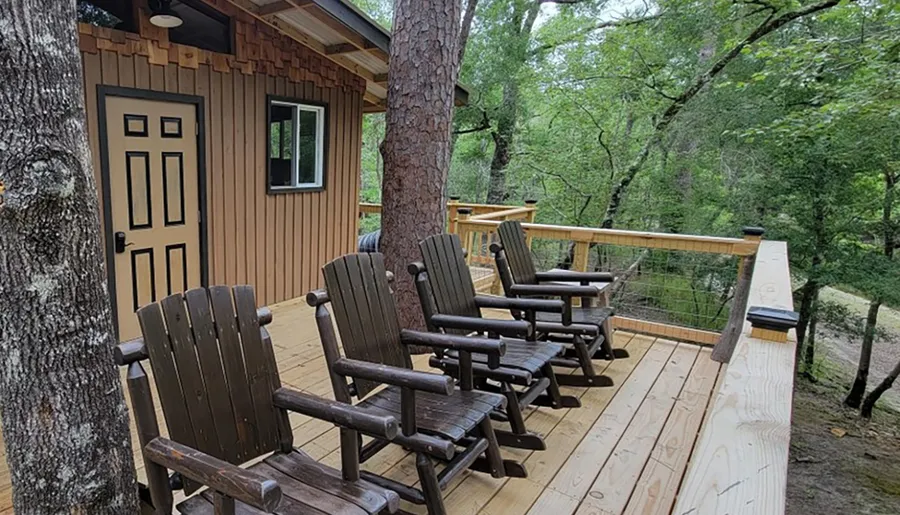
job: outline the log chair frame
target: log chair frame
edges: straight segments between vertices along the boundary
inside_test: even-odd
[[[562,300],[506,298],[476,294],[459,236],[455,234],[439,234],[423,239],[419,245],[424,261],[410,264],[408,269],[414,280],[428,330],[435,333],[456,334],[494,339],[505,336],[508,349],[512,345],[519,355],[501,357],[500,367],[492,370],[483,363],[473,363],[473,383],[466,386],[505,395],[507,399],[506,411],[496,411],[491,417],[509,422],[511,431],[494,428],[500,445],[533,450],[546,450],[546,445],[541,435],[527,431],[522,410],[528,405],[547,406],[555,409],[581,407],[580,400],[576,396],[562,395],[552,363],[565,349],[559,344],[536,341],[534,327],[536,311],[562,313],[565,307]],[[459,357],[438,349],[429,360],[429,364],[460,381]],[[525,320],[499,320],[482,318],[481,308],[517,310],[524,314]],[[497,382],[499,387],[487,381]]]
[[[140,486],[143,513],[172,514],[173,490],[184,489],[188,495],[205,485],[210,489],[177,505],[181,513],[206,513],[211,509],[218,515],[253,512],[248,506],[270,514],[281,508],[317,514],[327,514],[332,507],[352,507],[367,513],[396,512],[399,508],[398,494],[360,479],[355,443],[360,433],[391,441],[398,431],[397,418],[368,413],[355,407],[292,390],[281,386],[269,333],[264,326],[272,321],[272,312],[266,308],[257,309],[251,286],[241,286],[231,289],[220,285],[176,294],[137,310],[144,337],[117,345],[114,350],[115,363],[127,368],[127,384],[149,484]],[[288,418],[289,411],[331,422],[341,427],[342,471],[337,471],[316,462],[293,447],[293,436]],[[150,384],[142,361],[155,363],[154,377],[171,438],[161,437]],[[273,451],[272,456],[245,469],[238,465]],[[226,392],[211,392],[210,383],[224,385],[227,377]],[[305,482],[291,476],[305,475]]]
[[[496,369],[505,350],[504,343],[497,341],[400,329],[389,281],[394,277],[385,270],[381,253],[359,253],[337,258],[323,267],[327,288],[311,291],[307,296],[307,303],[315,309],[315,316],[335,396],[338,402],[352,404],[352,397],[358,397],[364,410],[399,409],[401,431],[391,442],[377,437],[357,449],[360,462],[365,462],[392,442],[416,454],[416,467],[422,488],[415,488],[363,470],[361,476],[372,483],[394,490],[406,501],[426,506],[430,515],[446,515],[441,492],[453,478],[468,468],[490,474],[494,477],[527,477],[526,469],[516,461],[503,459],[490,419],[490,411],[506,402],[504,396],[472,391],[472,353],[487,354],[488,367]],[[492,407],[482,411],[476,424],[458,439],[423,429],[428,406],[417,406],[416,397],[424,395],[433,402],[445,397],[463,396],[459,404],[477,396],[492,399]],[[462,384],[458,390],[450,376],[413,370],[408,345],[454,350],[460,353]],[[357,302],[365,298],[379,300],[360,312]],[[448,463],[440,474],[436,473],[433,458]],[[389,408],[383,400],[400,389],[398,409],[395,395]],[[340,333],[345,357],[341,355],[335,325]],[[434,412],[445,409],[444,415],[452,409],[441,404]],[[335,315],[334,320],[327,304],[332,304]],[[383,383],[389,387],[374,393]]]
[[[564,343],[568,346],[563,356],[552,363],[556,366],[581,369],[582,375],[558,375],[559,384],[569,386],[613,386],[612,378],[595,372],[592,359],[611,359],[629,357],[626,350],[612,348],[612,308],[595,306],[595,300],[602,299],[608,303],[606,292],[590,284],[596,282],[612,282],[616,280],[612,274],[601,272],[582,272],[563,270],[544,272],[538,272],[531,256],[524,230],[519,221],[503,221],[497,231],[500,241],[491,244],[490,249],[494,254],[497,271],[506,296],[514,298],[553,297],[559,298],[566,304],[562,314],[539,312],[536,317],[535,328],[539,339]],[[522,318],[522,313],[513,309],[512,313],[515,318]],[[581,306],[573,306],[573,298],[580,298]]]

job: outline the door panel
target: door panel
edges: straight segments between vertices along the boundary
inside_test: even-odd
[[[196,132],[196,106],[188,104],[106,96],[106,119],[109,178],[108,182],[113,238],[121,240],[114,244],[115,293],[120,342],[141,336],[134,312],[140,307],[174,293],[201,286],[198,153]]]

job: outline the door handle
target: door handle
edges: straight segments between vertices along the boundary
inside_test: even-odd
[[[126,247],[133,245],[133,243],[126,243],[126,234],[123,232],[116,232],[114,236],[114,247],[115,253],[120,254],[125,252]]]

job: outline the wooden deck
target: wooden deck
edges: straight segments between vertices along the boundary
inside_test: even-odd
[[[670,514],[721,371],[718,363],[709,360],[710,349],[618,331],[615,336],[617,346],[626,348],[632,357],[610,363],[595,362],[617,382],[615,388],[565,388],[566,392],[581,397],[583,407],[576,409],[532,409],[527,412],[528,427],[546,436],[548,450],[539,452],[503,449],[507,456],[524,462],[529,474],[528,479],[495,479],[480,473],[463,473],[446,491],[446,505],[450,514]],[[273,307],[274,321],[270,326],[283,383],[310,393],[331,397],[331,390],[311,309],[297,299]],[[315,458],[336,467],[340,466],[338,431],[327,423],[292,414],[295,444]],[[409,484],[417,482],[413,458],[400,447],[391,446],[363,466]],[[12,513],[8,470],[4,461],[0,470],[0,513]],[[415,358],[417,368],[427,369],[427,355]],[[405,504],[403,509],[424,514],[423,508]],[[140,477],[144,476],[141,457],[136,457]]]

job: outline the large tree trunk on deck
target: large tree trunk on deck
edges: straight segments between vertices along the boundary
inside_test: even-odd
[[[412,280],[406,270],[408,263],[422,259],[417,244],[426,237],[443,231],[445,219],[444,191],[450,166],[451,130],[455,85],[458,73],[457,50],[460,21],[460,0],[396,0],[391,47],[385,141],[382,148],[384,160],[382,235],[381,243],[388,269],[395,273],[394,289],[402,325],[408,328],[424,328],[424,323],[418,298]]]
[[[127,412],[119,376],[111,355],[114,338],[101,247],[97,196],[87,141],[80,58],[77,43],[74,0],[5,0],[0,3],[0,187],[0,356],[0,415],[11,475],[14,508],[17,514],[70,514],[115,515],[138,513],[135,476]]]

